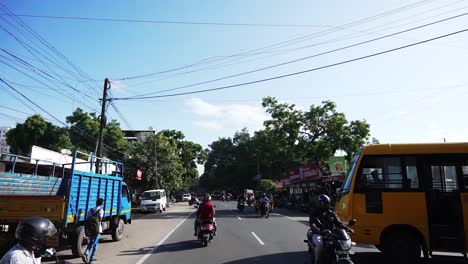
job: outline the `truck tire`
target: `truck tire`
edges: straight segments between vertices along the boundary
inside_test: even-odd
[[[111,233],[113,241],[118,241],[122,239],[123,237],[124,231],[124,227],[125,223],[124,223],[123,219],[119,219],[118,225],[114,228],[112,229]]]
[[[400,263],[402,264],[411,263],[411,264],[419,262],[421,254],[421,244],[416,236],[408,232],[395,232],[388,235],[380,246],[382,250],[386,260],[390,260],[390,263]]]
[[[78,257],[79,257],[83,256],[87,246],[87,240],[85,237],[85,231],[84,226],[80,226],[76,228],[72,234],[72,239],[71,248],[73,256]]]

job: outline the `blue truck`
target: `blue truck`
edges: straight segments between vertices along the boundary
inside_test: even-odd
[[[97,157],[87,155],[87,160],[81,160],[76,157],[86,155],[75,151],[70,163],[61,164],[10,154],[0,153],[0,243],[6,246],[14,240],[14,232],[19,221],[27,217],[38,216],[50,219],[56,226],[59,231],[57,235],[47,240],[47,246],[62,248],[70,246],[74,256],[82,256],[87,245],[87,241],[84,229],[84,222],[90,209],[94,207],[98,198],[104,198],[104,218],[102,224],[104,234],[110,234],[115,242],[123,238],[125,224],[132,223],[131,212],[131,200],[128,187],[124,181],[124,168],[122,163],[101,159],[99,165],[100,173],[95,173]]]

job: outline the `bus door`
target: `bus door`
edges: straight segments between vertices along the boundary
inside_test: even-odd
[[[430,248],[434,250],[449,251],[464,251],[464,238],[463,215],[460,196],[460,176],[458,173],[456,162],[450,160],[450,158],[431,159],[427,161],[425,168],[426,180],[426,200],[428,212],[428,219],[430,238]]]

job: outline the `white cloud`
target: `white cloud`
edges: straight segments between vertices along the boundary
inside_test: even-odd
[[[208,129],[219,130],[223,129],[222,128],[222,125],[219,123],[215,121],[209,120],[200,120],[196,121],[193,121],[192,123],[197,126]]]
[[[200,116],[207,117],[220,117],[221,113],[221,111],[220,107],[211,104],[199,98],[192,98],[188,100],[187,99],[186,104],[191,108],[194,113]]]
[[[267,115],[266,114],[261,106],[254,106],[246,104],[213,104],[199,98],[193,98],[186,101],[186,105],[189,107],[189,111],[193,113],[197,116],[198,120],[191,122],[195,125],[204,128],[212,129],[220,131],[223,130],[228,133],[232,133],[245,127],[246,127],[252,132],[261,129],[263,126],[263,121],[267,119]]]
[[[112,91],[119,93],[125,93],[127,90],[128,89],[126,84],[125,84],[121,81],[111,81],[111,87]]]

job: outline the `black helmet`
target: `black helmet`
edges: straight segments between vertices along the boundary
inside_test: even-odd
[[[16,241],[26,243],[33,245],[40,246],[44,244],[46,237],[55,235],[57,233],[57,229],[51,221],[45,218],[39,217],[30,217],[32,218],[27,218],[20,222],[16,229],[15,235]]]
[[[317,197],[318,203],[320,208],[327,209],[330,207],[331,202],[330,198],[326,195],[325,194],[321,194]]]

